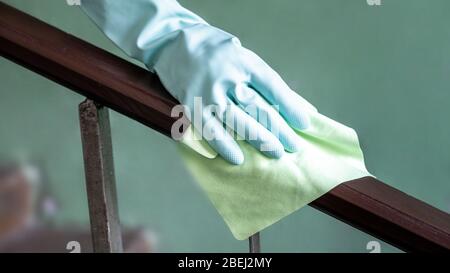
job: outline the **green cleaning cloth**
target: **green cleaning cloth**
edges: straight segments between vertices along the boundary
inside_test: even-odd
[[[354,130],[339,123],[321,114],[309,104],[305,102],[311,118],[311,127],[307,130],[296,133],[301,137],[303,150],[293,154],[286,153],[282,159],[271,159],[266,157],[245,142],[238,141],[245,155],[244,165],[234,166],[225,161],[214,152],[204,140],[197,140],[195,130],[189,129],[179,147],[187,167],[223,218],[237,240],[244,240],[308,204],[341,183],[370,175],[365,166],[362,152],[359,146],[358,137]]]

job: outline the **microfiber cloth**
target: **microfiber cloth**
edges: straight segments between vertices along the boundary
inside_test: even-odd
[[[343,182],[371,175],[366,169],[356,132],[352,129],[337,122],[321,114],[313,107],[305,101],[311,120],[311,125],[309,129],[296,132],[302,139],[302,151],[291,154],[287,153],[280,159],[270,159],[243,141],[238,142],[245,155],[245,160],[244,164],[237,166],[229,164],[215,153],[204,140],[197,140],[196,133],[193,129],[189,129],[179,147],[187,167],[225,221],[235,238],[239,240],[246,239],[251,236],[310,203]]]

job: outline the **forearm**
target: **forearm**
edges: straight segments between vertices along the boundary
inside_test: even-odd
[[[85,12],[111,40],[129,55],[134,58],[144,63],[152,69],[162,49],[180,36],[187,29],[201,25],[207,26],[208,24],[200,17],[182,7],[177,1],[172,0],[82,0],[82,8]]]

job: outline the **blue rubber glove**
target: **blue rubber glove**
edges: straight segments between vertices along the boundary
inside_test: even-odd
[[[278,158],[283,157],[284,151],[295,152],[300,150],[298,137],[292,128],[300,130],[309,127],[309,119],[304,109],[299,107],[304,100],[287,86],[280,76],[255,54],[242,46],[238,38],[210,25],[201,18],[181,6],[174,0],[82,0],[82,8],[111,40],[132,57],[146,64],[149,69],[157,74],[168,91],[181,103],[194,112],[199,102],[202,109],[199,117],[189,117],[196,131],[201,132],[210,145],[215,150],[226,160],[234,164],[241,164],[244,160],[243,153],[234,138],[236,134],[269,157]]]

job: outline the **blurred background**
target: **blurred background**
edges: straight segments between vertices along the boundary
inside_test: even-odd
[[[369,6],[365,0],[182,0],[182,4],[196,12],[211,23],[240,37],[244,45],[257,53],[282,75],[289,85],[317,107],[320,112],[355,129],[359,134],[368,169],[381,180],[442,210],[450,213],[450,28],[450,0],[382,0],[382,6]],[[84,98],[1,57],[0,69],[0,251],[24,251],[33,247],[34,237],[39,239],[35,249],[45,242],[55,251],[70,252],[66,248],[68,241],[82,241],[88,252],[89,224],[77,107]],[[215,210],[187,172],[172,141],[157,133],[115,112],[111,112],[112,131],[121,220],[125,228],[127,251],[190,252],[247,252],[247,242],[235,240]],[[366,244],[375,239],[307,206],[262,232],[263,250],[273,252],[368,252]],[[70,6],[63,0],[2,0],[2,1],[120,56],[126,58],[90,21],[77,7]],[[399,252],[393,247],[382,243],[381,252]]]

